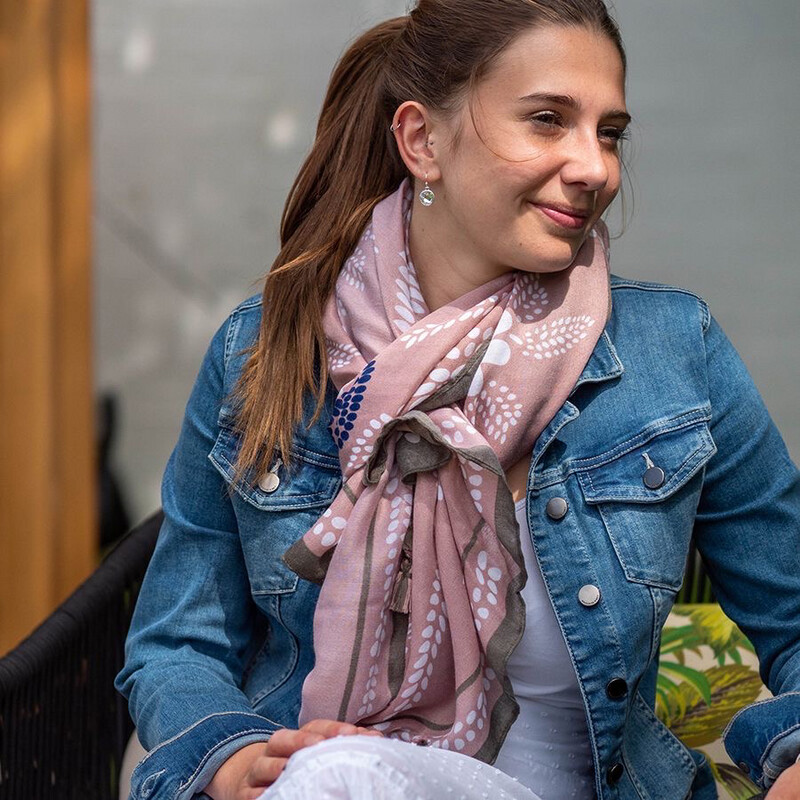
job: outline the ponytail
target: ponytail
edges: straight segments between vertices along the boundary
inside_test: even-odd
[[[406,26],[407,16],[384,22],[361,36],[345,53],[334,70],[320,116],[315,141],[291,189],[281,219],[281,249],[265,281],[259,338],[250,350],[242,376],[234,394],[237,402],[236,428],[242,437],[235,478],[240,481],[253,470],[257,476],[269,470],[277,446],[284,464],[289,464],[292,432],[303,417],[303,397],[310,390],[317,399],[312,423],[322,411],[329,376],[322,318],[326,301],[333,291],[339,271],[355,247],[377,203],[396,189],[408,172],[397,151],[389,127],[395,108],[385,102],[383,67],[386,57]]]

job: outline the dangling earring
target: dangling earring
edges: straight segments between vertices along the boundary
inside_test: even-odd
[[[427,207],[431,206],[435,200],[435,193],[430,187],[427,180],[427,172],[425,178],[425,185],[419,196],[420,202]]]

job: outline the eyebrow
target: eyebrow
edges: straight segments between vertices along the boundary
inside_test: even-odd
[[[569,95],[565,95],[545,93],[533,93],[519,98],[519,102],[526,102],[531,101],[552,103],[576,110],[580,110],[580,103],[573,97]],[[629,124],[632,120],[631,115],[626,111],[622,109],[613,109],[606,112],[602,117],[617,119]]]

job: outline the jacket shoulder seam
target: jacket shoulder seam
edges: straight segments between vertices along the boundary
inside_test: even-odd
[[[261,307],[262,301],[261,295],[256,295],[249,298],[237,305],[229,315],[227,321],[227,326],[225,338],[224,357],[224,369],[227,374],[229,362],[231,355],[235,336],[239,328],[239,318],[245,313]]]
[[[700,309],[702,330],[705,334],[710,324],[711,316],[709,306],[706,300],[695,292],[686,288],[657,282],[630,279],[612,275],[610,285],[612,291],[619,289],[633,289],[648,292],[671,293],[684,295],[693,298],[698,304]]]

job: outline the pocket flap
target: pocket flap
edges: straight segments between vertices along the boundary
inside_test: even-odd
[[[578,467],[577,474],[586,502],[590,503],[613,502],[629,502],[648,503],[660,501],[671,495],[694,475],[717,450],[706,421],[684,425],[668,431],[643,433],[628,442],[622,452],[611,451],[605,459],[601,456],[592,459],[592,466]],[[655,488],[649,488],[644,481],[645,473],[651,464],[664,471],[664,482]]]
[[[240,445],[239,437],[231,426],[221,425],[217,439],[208,457],[228,483],[249,504],[259,509],[284,511],[308,509],[330,504],[341,486],[341,475],[337,461],[328,454],[316,452],[293,442],[291,453],[291,468],[280,465],[275,469],[276,480],[266,481],[253,475],[248,475],[243,482],[234,482],[235,464]],[[273,462],[277,463],[277,455]]]

